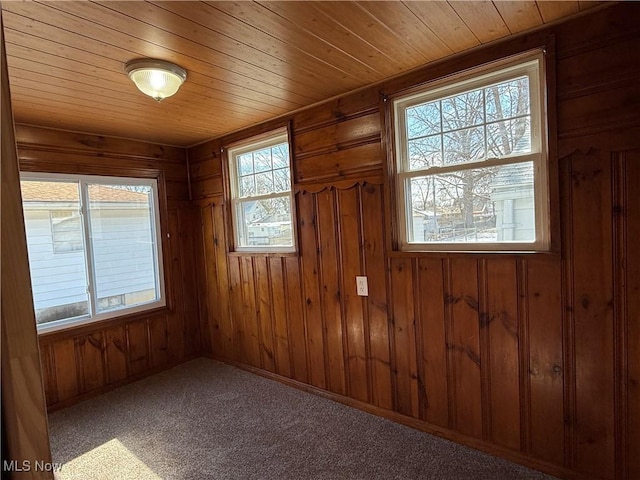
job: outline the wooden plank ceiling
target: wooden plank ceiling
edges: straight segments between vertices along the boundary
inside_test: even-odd
[[[319,2],[224,2],[98,2],[74,1],[66,2],[2,2],[12,99],[16,122],[79,131],[132,138],[186,147],[280,115],[491,41],[537,27],[580,12],[603,2],[561,1]],[[125,62],[140,57],[158,58],[176,63],[188,71],[188,78],[179,93],[159,104],[139,93],[123,71]]]

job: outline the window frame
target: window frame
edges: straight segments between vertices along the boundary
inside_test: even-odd
[[[230,220],[230,233],[229,237],[230,253],[255,255],[256,254],[285,256],[297,254],[298,248],[294,180],[293,150],[292,145],[290,127],[285,126],[235,142],[223,147],[223,154],[224,170],[228,178],[226,182],[228,203],[227,213]],[[237,213],[238,205],[253,200],[262,200],[282,197],[288,197],[290,202],[291,229],[292,241],[291,246],[255,245],[241,245],[240,236],[239,219]],[[287,142],[289,153],[289,175],[290,189],[285,192],[239,197],[239,191],[238,156],[243,154],[278,145]]]
[[[548,93],[551,88],[548,84],[548,68],[545,49],[537,48],[526,52],[470,68],[463,71],[432,80],[399,92],[384,98],[386,114],[385,119],[389,126],[387,130],[391,138],[388,143],[389,165],[389,180],[392,208],[392,250],[405,252],[440,252],[479,253],[483,252],[506,253],[549,252],[552,247],[551,190],[552,180],[549,175],[551,170]],[[521,164],[528,161],[533,161],[534,177],[533,185],[534,193],[536,239],[532,242],[479,242],[471,243],[457,242],[409,242],[409,218],[406,213],[411,201],[405,185],[411,178],[424,177],[455,171],[487,168],[494,166]],[[530,78],[532,151],[528,153],[506,157],[422,169],[410,170],[408,164],[405,112],[408,108],[516,78],[525,74]],[[537,61],[537,75],[528,71],[534,69]],[[486,121],[479,126],[491,124]]]
[[[26,171],[20,173],[20,181],[35,181],[69,183],[78,183],[80,208],[80,216],[83,244],[83,252],[86,270],[88,314],[53,321],[36,325],[38,335],[56,332],[99,322],[166,307],[167,301],[163,252],[161,214],[160,181],[156,178],[111,176],[84,174],[50,173]],[[150,219],[151,226],[155,239],[153,252],[155,276],[155,283],[160,297],[156,300],[134,305],[130,307],[101,313],[97,312],[98,299],[97,297],[95,268],[93,264],[93,253],[91,244],[88,240],[90,236],[90,230],[88,210],[89,206],[89,185],[135,185],[150,186],[153,212]]]

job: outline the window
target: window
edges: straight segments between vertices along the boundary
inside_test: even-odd
[[[51,210],[50,213],[53,248],[53,253],[63,253],[83,250],[82,227],[80,220],[79,210]]]
[[[34,304],[39,332],[48,331],[165,305],[159,227],[157,184],[155,180],[44,174],[22,174],[21,184]]]
[[[543,86],[543,58],[540,52],[499,66],[481,68],[447,83],[428,86],[420,92],[396,99],[393,103],[399,224],[399,247],[404,250],[546,250],[549,246],[546,128]]]
[[[295,252],[295,231],[292,212],[293,204],[290,153],[287,133],[284,128],[259,139],[248,140],[229,149],[228,154],[231,189],[231,209],[233,222],[235,250],[251,252]]]

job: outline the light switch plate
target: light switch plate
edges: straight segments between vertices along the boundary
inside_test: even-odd
[[[356,281],[357,295],[362,296],[368,296],[368,284],[367,277],[365,276],[356,276]]]

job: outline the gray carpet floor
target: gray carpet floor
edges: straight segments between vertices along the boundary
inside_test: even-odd
[[[129,480],[148,479],[386,479],[548,479],[552,477],[328,400],[205,358],[195,360],[52,414],[49,419],[53,459],[64,464],[56,479],[125,479]]]

